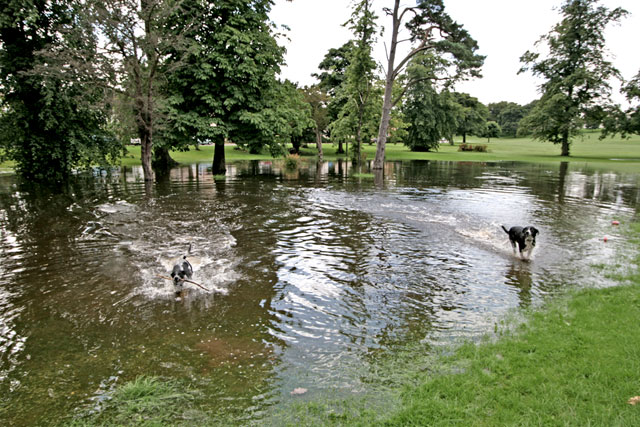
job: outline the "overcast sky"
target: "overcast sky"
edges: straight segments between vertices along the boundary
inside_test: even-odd
[[[469,93],[484,103],[510,101],[525,104],[539,97],[537,90],[538,81],[529,74],[516,75],[521,66],[519,58],[525,51],[534,49],[534,43],[561,19],[557,9],[564,1],[559,0],[445,0],[445,9],[451,17],[463,26],[478,43],[479,53],[487,57],[482,72],[484,78],[458,84],[456,90]],[[318,71],[317,67],[329,49],[339,47],[352,37],[351,31],[341,26],[351,15],[351,0],[277,0],[269,17],[277,24],[290,26],[289,41],[280,41],[287,48],[286,61],[281,76],[301,85],[310,85],[318,81],[310,75]],[[640,69],[640,58],[638,45],[640,41],[640,0],[602,0],[601,4],[609,8],[622,7],[631,13],[620,24],[608,28],[606,37],[611,59],[626,79],[632,78]],[[374,0],[380,25],[390,26],[390,19],[380,10],[384,6],[392,6],[392,0]],[[375,48],[376,59],[385,63],[384,43],[388,37],[388,33],[379,39]],[[621,103],[622,97],[616,95],[615,100]],[[413,0],[405,0],[404,4],[412,4]],[[614,89],[620,85],[614,82]]]

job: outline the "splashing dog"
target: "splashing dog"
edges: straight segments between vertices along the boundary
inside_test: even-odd
[[[536,244],[536,237],[539,232],[535,227],[531,226],[524,227],[514,226],[508,230],[502,225],[502,229],[509,235],[509,239],[513,249],[514,255],[516,255],[516,244],[518,247],[520,258],[524,260],[529,260],[532,252]]]
[[[171,277],[173,281],[175,289],[176,294],[180,294],[183,289],[184,282],[191,279],[193,275],[193,267],[187,259],[187,255],[190,255],[191,251],[191,244],[190,244],[186,255],[185,255],[172,267]]]

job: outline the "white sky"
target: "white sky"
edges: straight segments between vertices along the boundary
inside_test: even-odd
[[[451,17],[463,26],[478,43],[479,53],[486,56],[482,72],[483,78],[457,84],[456,90],[469,93],[484,103],[510,101],[525,104],[539,97],[537,90],[539,82],[528,73],[516,75],[521,66],[519,59],[526,50],[535,50],[534,43],[561,19],[557,10],[564,0],[445,0],[445,9]],[[288,33],[290,41],[280,41],[287,48],[286,61],[281,76],[301,85],[311,85],[318,81],[310,75],[318,71],[318,65],[330,48],[338,48],[352,37],[351,31],[341,25],[350,18],[352,0],[276,0],[270,16],[275,23],[289,26],[292,30]],[[619,6],[631,13],[617,26],[610,26],[606,34],[607,44],[614,64],[627,80],[636,75],[640,69],[640,57],[638,46],[640,42],[640,0],[601,0],[601,4],[611,9]],[[379,17],[379,25],[390,25],[390,19],[381,10],[383,6],[392,6],[392,0],[375,0],[376,11]],[[375,58],[382,63],[386,62],[384,44],[389,35],[382,35],[375,47]],[[617,94],[614,98],[617,102],[622,102],[623,98]],[[613,82],[614,91],[620,84]],[[404,0],[407,5],[413,0]]]

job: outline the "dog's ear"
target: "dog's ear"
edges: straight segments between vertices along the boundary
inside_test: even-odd
[[[533,236],[535,237],[539,232],[539,230],[537,228],[533,227],[531,227],[531,231]]]

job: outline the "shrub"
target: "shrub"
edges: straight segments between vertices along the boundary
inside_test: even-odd
[[[300,161],[300,156],[297,154],[290,154],[285,157],[285,168],[291,170],[295,170],[299,167]]]
[[[458,151],[463,151],[472,152],[470,151],[479,152],[487,152],[487,145],[485,144],[479,144],[475,145],[463,143],[459,145]]]

